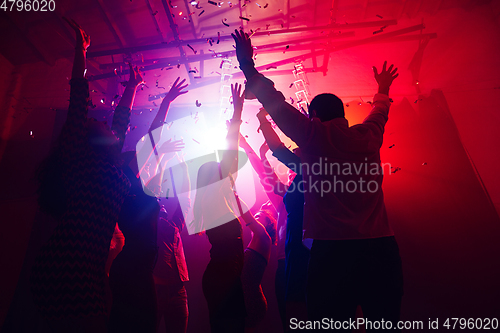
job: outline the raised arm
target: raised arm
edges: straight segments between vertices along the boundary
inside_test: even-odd
[[[90,44],[90,38],[85,32],[74,20],[70,20],[63,18],[76,33],[75,53],[72,72],[72,78],[70,82],[71,87],[70,92],[70,101],[68,111],[67,118],[61,133],[60,142],[63,155],[72,154],[79,150],[86,144],[87,138],[87,119],[89,99],[89,86],[88,81],[84,78],[86,65],[86,51]]]
[[[385,61],[382,70],[379,74],[377,68],[373,65],[374,76],[377,82],[379,87],[378,89],[378,93],[389,95],[389,89],[394,79],[398,77],[400,73],[396,73],[398,68],[393,69],[394,65],[392,63],[388,69],[386,69],[387,61]]]
[[[126,132],[130,123],[131,109],[133,105],[137,87],[144,82],[142,76],[138,67],[133,67],[129,62],[129,68],[130,76],[121,99],[115,110],[113,117],[112,126],[111,128],[118,140],[118,144],[114,146],[115,153],[119,154],[123,148]]]
[[[174,83],[172,87],[162,101],[159,110],[149,128],[149,132],[153,132],[154,130],[163,126],[165,122],[170,104],[179,96],[184,94],[189,91],[183,91],[183,89],[187,88],[188,84],[183,85],[186,80],[184,79],[179,82],[180,78],[179,76]]]
[[[282,198],[286,190],[284,185],[280,181],[278,177],[275,173],[269,162],[265,156],[265,152],[269,149],[262,149],[268,146],[264,143],[260,150],[260,159],[255,152],[245,139],[244,137],[240,135],[240,145],[245,151],[254,170],[257,174],[264,189],[273,206],[278,207],[279,203],[282,202]],[[283,191],[278,191],[277,195],[275,191],[277,188],[285,190]]]
[[[156,115],[149,128],[148,133],[152,148],[145,160],[147,161],[154,156],[156,165],[160,164],[160,157],[156,147],[157,143],[161,141],[163,126],[165,122],[168,112],[170,104],[179,96],[188,92],[189,91],[183,91],[188,85],[184,85],[185,79],[179,82],[180,78],[179,76],[174,83],[172,87],[164,98]],[[139,168],[141,173],[145,165],[145,164]]]
[[[313,130],[313,123],[303,114],[291,105],[286,102],[283,94],[275,89],[272,81],[266,78],[256,70],[252,59],[253,51],[252,45],[248,34],[236,30],[232,35],[236,44],[236,50],[237,58],[240,63],[240,68],[243,72],[247,80],[247,87],[257,98],[260,101],[276,123],[284,133],[300,146],[308,142]]]
[[[235,85],[231,85],[233,100],[234,113],[229,125],[228,132],[226,139],[228,143],[227,149],[224,152],[220,163],[222,178],[226,177],[231,173],[236,172],[238,167],[238,158],[239,134],[241,123],[241,116],[244,100],[244,92],[241,94],[241,85],[237,83]]]
[[[370,113],[363,122],[363,125],[369,126],[379,139],[382,140],[385,125],[388,119],[388,114],[390,103],[388,95],[390,86],[391,86],[394,79],[398,77],[397,68],[394,68],[394,65],[390,65],[388,69],[386,69],[387,61],[385,61],[381,72],[379,73],[376,67],[373,65],[374,77],[378,84],[378,93],[374,96],[373,107]]]

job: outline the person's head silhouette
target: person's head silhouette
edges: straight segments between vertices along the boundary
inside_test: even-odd
[[[321,123],[327,121],[337,118],[344,118],[345,116],[344,108],[342,100],[335,95],[330,93],[324,93],[318,95],[314,97],[310,104],[308,108],[309,116],[311,118],[315,117],[320,119]]]

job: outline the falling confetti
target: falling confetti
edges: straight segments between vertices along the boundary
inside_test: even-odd
[[[395,145],[396,144],[392,144],[392,145],[387,148],[393,148]]]
[[[218,33],[218,37],[217,44],[221,43],[220,42],[220,32],[216,32]]]
[[[294,104],[294,100],[291,96],[290,98],[291,104]]]
[[[216,2],[209,0],[208,3],[213,5],[218,6],[217,2]]]
[[[193,138],[192,140],[197,143],[200,144],[200,142],[199,142]]]
[[[284,53],[288,50],[290,46],[288,44],[283,52]]]
[[[266,70],[275,69],[277,69],[277,67],[275,66],[270,66],[266,68]]]
[[[197,15],[200,16],[206,11],[204,10]]]
[[[202,104],[198,102],[200,101],[196,100],[196,105],[197,107],[201,107]]]
[[[195,53],[193,54],[197,54],[197,51],[189,44],[186,45]]]
[[[289,88],[292,88],[294,84],[295,83],[291,83],[289,86]]]
[[[382,16],[377,14],[376,17],[377,17],[381,19],[383,19],[383,17]]]
[[[222,23],[227,27],[229,27],[229,24],[228,24],[223,21],[228,19],[222,19]]]
[[[422,167],[423,166],[427,165],[427,162],[422,163]]]
[[[250,19],[240,16],[239,17],[239,18],[246,21],[250,21]]]
[[[391,167],[392,174],[393,173],[395,173],[401,170],[401,168],[399,167]]]
[[[267,8],[269,4],[267,2],[266,5],[262,8],[266,9]]]

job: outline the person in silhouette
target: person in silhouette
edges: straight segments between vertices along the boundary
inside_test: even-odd
[[[380,149],[390,104],[388,95],[391,84],[398,75],[397,69],[384,63],[381,73],[373,66],[374,77],[378,84],[378,92],[374,97],[372,110],[362,124],[350,126],[345,118],[343,103],[337,96],[329,93],[317,95],[311,102],[308,109],[309,117],[286,102],[284,96],[274,88],[274,83],[257,72],[253,60],[253,50],[250,39],[243,31],[235,31],[233,37],[236,43],[236,51],[240,66],[247,80],[246,89],[251,91],[263,105],[280,129],[301,148],[301,166],[304,183],[304,237],[313,238],[307,278],[307,307],[309,320],[320,321],[324,318],[343,321],[354,318],[357,305],[361,306],[364,317],[373,320],[392,321],[394,328],[399,319],[403,287],[402,269],[398,246],[388,222],[381,188],[383,175],[380,159]]]
[[[85,77],[86,51],[90,44],[90,38],[74,20],[66,20],[76,33],[75,57],[73,64],[69,107],[66,121],[53,152],[40,168],[39,177],[40,185],[38,190],[40,209],[56,217],[58,221],[58,225],[47,243],[41,249],[32,268],[30,279],[33,298],[42,317],[48,320],[49,325],[54,332],[68,332],[80,329],[86,332],[106,332],[106,319],[107,313],[105,293],[106,276],[105,266],[114,229],[123,202],[128,192],[130,183],[119,167],[120,161],[119,155],[123,145],[130,118],[130,108],[122,103],[118,105],[115,111],[111,128],[105,123],[87,117],[89,101],[89,85]],[[133,95],[142,78],[138,69],[130,66],[130,78],[126,86],[124,95]]]
[[[139,169],[135,150],[122,154],[124,161],[122,168],[131,183],[131,187],[128,195],[125,200],[118,219],[118,225],[125,238],[125,245],[111,265],[109,280],[113,299],[109,322],[110,332],[156,332],[157,320],[157,305],[156,292],[153,274],[157,256],[157,226],[160,210],[158,199],[161,195],[159,191],[159,185],[163,183],[163,172],[156,172],[151,179],[141,179],[137,177]],[[182,84],[186,81],[177,78],[172,87],[163,100],[157,113],[148,131],[148,137],[156,139],[151,141],[152,145],[141,149],[150,149],[154,160],[158,162],[158,168],[162,168],[166,161],[162,160],[166,153],[181,147],[175,142],[167,141],[160,147],[156,147],[155,141],[160,142],[162,134],[162,128],[167,115],[169,106],[175,98],[187,92],[182,90],[188,86]],[[133,99],[127,102],[133,105]]]
[[[246,313],[241,277],[244,258],[241,222],[238,217],[241,213],[234,203],[235,199],[235,193],[231,187],[234,182],[232,175],[237,171],[238,161],[238,141],[244,97],[241,93],[241,85],[236,83],[232,88],[234,112],[229,124],[227,139],[228,149],[224,152],[220,163],[214,162],[207,162],[199,168],[197,178],[197,187],[193,210],[194,218],[192,225],[197,232],[204,230],[212,247],[210,251],[210,259],[202,279],[202,289],[208,305],[211,333],[233,333],[244,332],[245,319]]]

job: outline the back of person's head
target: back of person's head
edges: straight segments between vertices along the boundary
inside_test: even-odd
[[[309,118],[317,117],[322,122],[328,121],[337,118],[344,118],[345,116],[344,108],[342,100],[335,95],[330,93],[324,93],[318,95],[314,97],[310,104],[308,108]]]

